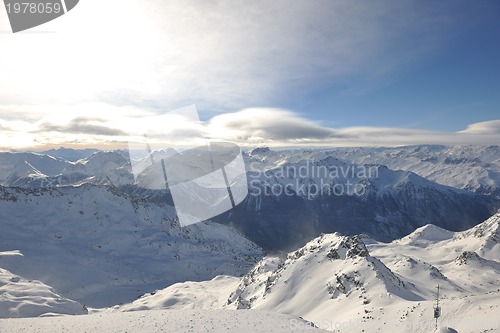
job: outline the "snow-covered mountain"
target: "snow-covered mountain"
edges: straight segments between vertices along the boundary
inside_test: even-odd
[[[479,193],[500,196],[500,146],[495,145],[491,146],[447,146],[426,145],[422,146],[416,146],[389,148],[339,148],[328,152],[332,156],[356,163],[374,163],[384,165],[395,170],[404,170],[413,172],[421,176],[438,183]]]
[[[132,175],[128,158],[124,157],[124,153],[120,151],[95,151],[88,157],[74,161],[66,160],[59,157],[55,157],[48,155],[36,153],[0,153],[0,185],[31,188],[71,186],[85,184],[108,185],[117,186],[133,184],[134,179]],[[78,157],[78,152],[74,154]],[[54,154],[57,156],[61,154]]]
[[[363,165],[370,164],[383,165],[393,170],[401,170],[413,172],[433,182],[483,194],[498,194],[500,187],[500,146],[449,146],[422,145],[390,148],[374,148],[366,147],[307,150],[272,151],[268,148],[257,148],[246,154],[247,162],[254,162],[258,159],[260,164],[259,168],[271,169],[286,163],[295,163],[306,160],[315,160],[336,159],[347,163]],[[64,170],[74,163],[86,164],[88,159],[100,151],[93,149],[77,150],[61,148],[38,153],[0,153],[0,184],[9,187],[16,178],[39,174],[51,177],[65,174]],[[124,157],[128,159],[128,152],[114,150],[117,168],[125,166],[120,160]],[[101,162],[94,158],[94,165]],[[105,158],[109,163],[110,155]]]
[[[267,255],[256,245],[230,228],[215,223],[205,223],[179,228],[172,207],[127,194],[110,185],[83,184],[79,186],[30,188],[0,187],[0,219],[2,226],[0,237],[0,309],[3,318],[58,314],[83,314],[88,311],[95,314],[67,318],[44,318],[15,321],[0,320],[0,328],[10,331],[21,331],[30,325],[42,327],[46,333],[56,324],[67,329],[103,329],[109,320],[128,320],[130,325],[145,327],[152,323],[186,327],[179,317],[194,318],[189,327],[238,327],[223,318],[238,318],[251,324],[260,322],[279,331],[319,328],[339,332],[428,332],[434,330],[433,309],[436,287],[440,286],[442,313],[440,325],[453,327],[459,332],[493,332],[500,328],[496,315],[500,309],[500,213],[467,230],[455,232],[430,224],[422,226],[400,239],[385,244],[366,235],[322,234],[287,254]],[[387,199],[387,193],[411,184],[416,188],[437,189],[450,195],[471,195],[470,193],[436,184],[411,173],[384,169],[377,179],[368,179],[372,195]],[[446,224],[462,223],[457,219]],[[282,178],[270,177],[279,183]]]
[[[41,154],[47,155],[64,160],[68,161],[73,162],[90,157],[93,154],[99,151],[98,149],[80,149],[78,150],[61,147],[57,149],[52,149],[41,152]]]
[[[0,256],[0,267],[29,280],[40,280],[64,296],[88,306],[108,306],[131,301],[143,293],[181,281],[197,281],[209,279],[221,274],[237,276],[246,272],[263,254],[262,250],[250,241],[230,228],[215,223],[203,223],[183,228],[179,226],[173,208],[167,205],[161,206],[122,193],[111,187],[86,184],[78,187],[45,188],[29,189],[0,187],[0,252],[18,250],[23,256]]]
[[[331,152],[317,150],[303,151],[276,151],[260,148],[246,154],[250,194],[244,202],[233,210],[217,218],[216,221],[235,226],[251,239],[267,249],[290,249],[304,244],[309,240],[323,232],[339,232],[349,235],[365,233],[379,240],[388,241],[401,237],[426,224],[433,224],[454,231],[464,230],[484,220],[500,207],[500,201],[493,196],[488,196],[436,183],[409,171],[393,170],[379,164],[357,164],[341,160],[331,156]]]
[[[469,230],[462,232],[451,232],[432,225],[425,226],[405,237],[390,243],[380,243],[364,236],[344,236],[337,234],[325,234],[309,242],[304,246],[284,256],[263,258],[251,271],[238,281],[234,278],[222,277],[199,283],[181,283],[142,297],[133,303],[112,309],[112,311],[132,311],[150,309],[220,308],[266,310],[295,315],[311,321],[320,328],[338,332],[434,332],[433,308],[436,295],[436,285],[440,286],[440,303],[442,307],[442,315],[439,321],[440,325],[453,327],[459,332],[495,332],[500,328],[497,314],[500,310],[500,263],[498,254],[499,246],[500,214],[496,214],[488,220]],[[221,295],[227,295],[227,302],[223,303]]]
[[[46,155],[31,153],[16,153],[0,152],[0,185],[11,186],[19,185],[24,186],[34,184],[37,186],[43,186],[45,181],[62,173],[65,168],[70,164],[66,161]]]
[[[258,148],[244,154],[250,195],[236,208],[214,219],[214,221],[234,227],[262,247],[274,250],[288,250],[302,245],[323,232],[339,232],[350,235],[365,233],[379,240],[389,241],[401,237],[426,224],[432,224],[454,231],[464,230],[484,220],[500,207],[500,200],[496,195],[496,171],[499,166],[500,153],[496,146],[474,148],[467,146],[448,147],[434,146],[419,146],[389,149],[377,148],[340,148],[333,150],[304,150],[274,151],[267,148]],[[147,169],[135,180],[127,154],[123,151],[98,152],[74,162],[46,155],[31,153],[0,153],[0,185],[30,188],[74,186],[90,184],[111,186],[124,193],[140,196],[152,203],[173,204],[169,191],[147,185],[157,177]],[[481,180],[481,187],[455,182],[467,178]],[[58,156],[72,155],[69,150],[51,152]],[[472,164],[489,176],[480,176]],[[84,155],[91,153],[84,151],[73,156]],[[459,163],[451,163],[451,159],[463,161]],[[415,173],[425,174],[429,179],[420,176]],[[190,167],[197,167],[194,160]],[[193,195],[199,195],[200,191],[194,191]]]

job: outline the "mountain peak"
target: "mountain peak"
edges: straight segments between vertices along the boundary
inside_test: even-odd
[[[250,152],[250,155],[257,155],[264,154],[270,151],[270,148],[268,147],[258,147],[254,149]]]
[[[482,259],[476,252],[472,251],[463,251],[455,260],[456,264],[459,265],[464,265],[469,263],[472,261],[479,261]]]
[[[75,162],[78,160],[90,157],[93,154],[100,150],[94,149],[82,149],[80,150],[62,147],[58,147],[60,148],[48,150],[41,152],[43,154],[57,158],[59,158],[71,162]]]
[[[431,224],[426,225],[416,229],[415,231],[401,239],[394,241],[398,243],[419,246],[423,245],[424,246],[429,243],[433,243],[451,239],[454,235],[454,232],[447,230]]]
[[[479,238],[483,238],[488,241],[495,243],[500,243],[500,213],[497,213],[485,221],[470,229],[460,233],[456,238],[463,238],[470,237]]]

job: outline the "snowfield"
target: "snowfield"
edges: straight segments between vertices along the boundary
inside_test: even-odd
[[[0,332],[17,333],[31,332],[36,333],[48,333],[61,332],[82,333],[86,332],[99,333],[121,333],[125,332],[134,333],[183,332],[215,332],[219,333],[234,332],[250,333],[255,332],[325,332],[315,328],[309,323],[293,316],[261,311],[197,310],[160,310],[156,311],[144,311],[120,313],[94,314],[82,316],[68,316],[44,318],[12,319],[6,319],[0,320]]]
[[[0,256],[0,267],[29,280],[38,280],[52,287],[66,297],[89,307],[107,307],[132,301],[144,293],[182,281],[205,281],[219,275],[239,276],[247,272],[263,255],[263,251],[253,243],[229,227],[211,223],[203,223],[181,228],[176,220],[172,207],[153,204],[121,194],[111,188],[87,184],[79,187],[25,189],[0,187],[0,219],[2,227],[0,234],[0,251],[19,250],[24,256]]]
[[[125,311],[156,310],[168,308],[169,309],[221,309],[225,307],[227,303],[229,294],[236,289],[240,282],[240,278],[231,276],[218,276],[209,281],[195,282],[187,282],[177,283],[165,289],[144,295],[133,302],[128,304],[113,307],[112,310]]]
[[[4,269],[0,268],[0,318],[35,317],[49,313],[66,314],[70,314],[75,315],[88,313],[84,306],[72,300],[67,299],[58,294],[50,287],[39,281],[27,280]],[[4,258],[12,256],[23,256],[20,252],[16,250],[14,251],[0,252],[0,264]]]

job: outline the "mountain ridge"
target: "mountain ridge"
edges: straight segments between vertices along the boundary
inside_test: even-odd
[[[500,294],[500,268],[498,258],[486,259],[472,251],[480,244],[476,239],[487,240],[488,234],[479,235],[473,230],[498,224],[500,213],[465,232],[450,233],[446,238],[428,239],[430,247],[423,247],[399,241],[384,243],[371,241],[365,245],[361,236],[343,236],[337,233],[320,235],[303,246],[283,256],[267,256],[257,263],[251,271],[239,280],[220,277],[228,282],[223,286],[212,281],[182,284],[156,291],[153,295],[145,295],[134,303],[115,308],[110,311],[133,311],[141,309],[174,309],[186,306],[208,308],[202,301],[206,296],[224,294],[228,296],[227,304],[220,301],[211,305],[218,308],[268,310],[299,316],[310,321],[319,328],[342,332],[378,332],[395,331],[409,333],[425,332],[434,330],[433,308],[435,304],[436,286],[440,285],[442,314],[440,322],[455,328],[460,332],[478,333],[497,330],[499,323],[495,319],[500,306],[497,301]],[[181,304],[173,302],[184,287],[188,290],[197,291],[195,300],[186,292]],[[454,243],[455,236],[461,236],[460,240],[469,245],[470,251],[464,251],[463,247]],[[416,230],[413,236],[421,234],[422,230]],[[423,230],[431,230],[434,226],[426,226]],[[475,274],[479,269],[483,274]]]

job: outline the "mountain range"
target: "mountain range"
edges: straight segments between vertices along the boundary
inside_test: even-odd
[[[404,237],[389,243],[378,242],[364,235],[347,236],[336,233],[321,235],[293,252],[264,256],[244,276],[222,275],[199,282],[190,281],[180,282],[144,294],[131,302],[103,308],[92,308],[62,296],[40,281],[30,280],[4,269],[0,270],[1,311],[13,317],[53,316],[57,314],[88,314],[84,321],[107,320],[103,318],[119,318],[118,314],[135,312],[156,322],[155,312],[174,321],[177,315],[191,316],[195,310],[200,318],[205,318],[203,325],[218,323],[230,313],[232,318],[246,318],[250,310],[256,323],[264,312],[277,317],[287,315],[289,320],[277,319],[284,331],[320,329],[341,332],[428,332],[436,329],[433,314],[439,285],[439,303],[442,309],[438,324],[442,332],[494,332],[500,328],[498,318],[500,290],[500,213],[464,232],[453,232],[431,225],[424,226]],[[7,258],[12,262],[23,260],[23,253],[19,251],[0,252],[1,263]],[[0,319],[0,327],[22,327],[23,322],[5,322]],[[65,321],[67,325],[83,325],[77,317]],[[210,314],[220,310],[217,321]],[[91,271],[85,277],[92,278]],[[274,327],[269,321],[266,327]]]
[[[322,329],[345,332],[428,332],[434,329],[433,308],[439,284],[442,310],[441,325],[451,326],[463,332],[491,332],[499,329],[494,319],[500,305],[499,146],[412,146],[399,148],[337,148],[338,149],[272,150],[264,147],[243,151],[249,194],[240,205],[208,221],[181,228],[169,189],[150,188],[155,175],[147,168],[138,176],[133,174],[127,151],[74,151],[67,148],[43,152],[0,152],[0,318],[87,314],[93,320],[47,319],[47,331],[55,323],[85,330],[93,329],[84,323],[98,323],[101,318],[140,318],[130,313],[132,310],[162,324],[166,315],[180,319],[172,324],[183,328],[182,317],[191,317],[195,326],[235,310],[250,329],[252,319],[270,325],[269,315],[277,317],[277,331]],[[24,325],[38,325],[37,322],[0,320],[0,331],[22,331]],[[196,325],[196,317],[207,319]],[[154,316],[148,311],[154,309],[160,311]]]
[[[321,235],[295,251],[277,256],[265,256],[251,271],[241,278],[218,277],[210,281],[180,283],[144,296],[133,302],[106,311],[133,311],[151,309],[248,309],[274,311],[299,316],[311,322],[310,326],[340,332],[434,332],[435,325],[433,311],[439,286],[442,315],[439,319],[440,326],[449,326],[461,332],[495,332],[500,328],[497,314],[500,309],[500,261],[500,213],[464,232],[453,232],[431,225],[427,225],[402,238],[389,243],[379,242],[365,236],[345,236],[337,233]]]
[[[500,207],[498,192],[500,187],[500,148],[496,146],[479,147],[469,146],[419,146],[396,148],[340,148],[333,150],[297,150],[275,151],[268,148],[258,148],[244,153],[250,195],[234,209],[213,219],[213,221],[233,227],[266,250],[290,250],[325,232],[340,232],[347,235],[366,234],[377,240],[388,241],[401,237],[426,224],[433,224],[454,231],[465,230],[484,220]],[[0,153],[0,185],[29,188],[76,186],[87,184],[110,186],[121,192],[155,203],[174,205],[168,189],[153,189],[149,186],[147,170],[137,178],[133,175],[127,151],[75,151],[60,149],[39,153]],[[361,189],[360,193],[352,193],[357,189]]]

